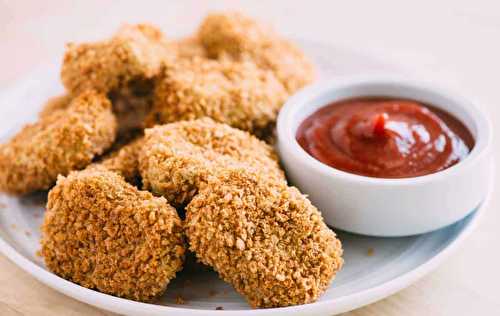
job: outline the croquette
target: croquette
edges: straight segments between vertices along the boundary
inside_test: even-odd
[[[226,56],[238,60],[252,59],[260,67],[271,70],[291,94],[312,81],[316,75],[313,65],[295,45],[279,36],[269,27],[258,23],[254,20],[242,14],[234,12],[227,13],[216,13],[208,15],[199,27],[198,34],[199,39],[205,47],[209,57],[218,58]]]
[[[93,89],[105,93],[124,86],[127,82],[138,79],[145,80],[150,79],[159,74],[164,62],[170,59],[165,38],[160,30],[154,26],[147,24],[137,24],[135,25],[125,25],[109,40],[99,42],[78,44],[70,43],[67,46],[61,70],[61,80],[68,91],[72,93]]]
[[[148,127],[158,123],[169,123],[181,120],[191,120],[207,116],[215,120],[252,133],[260,137],[266,137],[274,125],[279,110],[285,101],[287,95],[283,86],[271,72],[260,69],[250,62],[217,61],[199,58],[178,61],[177,65],[166,69],[163,79],[158,81],[155,88],[153,110],[148,121]]]
[[[285,182],[284,174],[279,166],[276,155],[272,147],[246,132],[231,127],[225,124],[215,122],[209,118],[203,118],[198,120],[178,122],[155,127],[145,131],[145,140],[139,155],[139,168],[144,188],[150,190],[154,193],[165,196],[169,202],[176,206],[185,205],[196,194],[198,189],[207,179],[209,175],[215,173],[217,168],[223,168],[233,165],[243,165],[250,169],[256,169],[270,177]]]
[[[169,205],[164,198],[158,198],[127,183],[118,175],[110,171],[95,169],[71,172],[67,177],[60,176],[55,187],[49,193],[47,207],[42,228],[41,252],[47,267],[59,276],[86,287],[117,296],[140,301],[148,301],[162,294],[170,281],[182,267],[185,250],[182,223],[174,208]]]
[[[139,182],[139,178],[138,157],[144,141],[141,135],[128,143],[104,156],[101,161],[97,162],[92,166],[100,166],[106,168],[107,170],[115,172],[122,176],[127,182],[135,184]]]
[[[71,100],[67,109],[54,111],[40,118],[36,123],[27,125],[7,143],[0,145],[0,190],[12,194],[24,194],[39,190],[49,189],[55,182],[59,174],[65,175],[74,170],[81,169],[90,164],[94,157],[103,153],[115,141],[116,127],[116,121],[111,109],[111,103],[105,96],[92,91],[88,91]]]
[[[252,307],[279,307],[314,302],[325,291],[343,264],[341,243],[336,237],[335,233],[326,226],[319,211],[296,188],[287,186],[284,182],[276,181],[260,172],[252,172],[246,168],[234,169],[226,168],[216,175],[212,175],[186,208],[185,228],[190,248],[201,262],[212,267],[222,279],[234,286],[236,290],[246,298]]]

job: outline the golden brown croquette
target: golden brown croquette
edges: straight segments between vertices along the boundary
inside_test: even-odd
[[[279,110],[285,101],[287,92],[271,72],[259,69],[251,62],[216,61],[199,58],[194,59],[178,61],[177,66],[166,69],[164,77],[157,82],[154,94],[154,102],[152,114],[148,120],[149,126],[159,123],[169,123],[181,120],[191,120],[207,116],[218,122],[225,123],[237,128],[248,131],[260,137],[266,136],[274,125]]]
[[[114,142],[116,131],[116,121],[111,109],[111,104],[105,96],[92,91],[88,91],[73,99],[66,110],[57,110],[40,118],[36,123],[27,125],[7,143],[0,146],[0,190],[13,194],[24,194],[39,190],[49,189],[55,182],[59,174],[65,175],[74,170],[81,169],[90,164],[94,157],[103,153]]]
[[[117,296],[140,301],[147,301],[162,294],[170,281],[182,267],[185,249],[181,221],[174,208],[170,206],[164,198],[153,197],[149,192],[141,191],[124,181],[122,177],[110,171],[95,169],[90,169],[71,173],[66,177],[60,176],[55,187],[50,191],[42,230],[41,253],[48,268],[59,276],[86,287]]]
[[[303,87],[314,79],[315,73],[313,65],[305,56],[302,51],[290,42],[280,37],[271,29],[242,14],[234,12],[218,13],[208,15],[202,23],[198,31],[199,39],[205,47],[209,56],[213,58],[220,58],[225,56],[238,60],[252,59],[260,68],[271,70],[287,89],[290,94]]]
[[[227,168],[215,175],[210,176],[207,182],[199,191],[186,208],[185,228],[190,250],[194,252],[200,261],[214,268],[223,280],[233,285],[236,290],[246,298],[252,307],[276,307],[310,303],[315,301],[328,287],[343,263],[341,242],[336,238],[335,233],[326,226],[319,211],[295,187],[288,187],[283,181],[275,181],[260,172],[251,172],[245,168],[235,169]]]
[[[99,42],[78,44],[68,43],[62,66],[61,77],[63,83],[67,90],[73,93],[90,89],[94,89],[106,93],[114,89],[122,87],[129,81],[139,79],[151,79],[159,73],[164,62],[170,57],[166,46],[166,42],[161,31],[154,26],[147,24],[137,24],[135,25],[125,25],[109,40]]]
[[[145,130],[145,140],[139,155],[139,167],[145,189],[151,190],[153,193],[165,196],[169,202],[176,206],[186,204],[196,193],[198,188],[216,169],[238,164],[242,164],[250,169],[257,169],[272,178],[285,181],[283,172],[280,168],[274,150],[268,145],[248,133],[214,121],[208,118],[173,123]]]

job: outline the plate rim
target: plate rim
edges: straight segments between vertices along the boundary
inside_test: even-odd
[[[181,316],[186,315],[221,315],[219,314],[239,316],[262,315],[315,314],[326,312],[337,314],[349,311],[369,304],[389,296],[410,285],[436,268],[463,243],[470,234],[476,228],[478,223],[492,199],[494,183],[494,177],[490,176],[487,195],[484,200],[472,214],[468,222],[464,225],[453,239],[433,256],[411,270],[376,286],[338,298],[301,305],[278,308],[239,310],[218,310],[196,309],[152,304],[133,301],[92,290],[66,280],[39,266],[18,251],[0,236],[0,252],[13,263],[38,281],[63,294],[79,301],[110,312],[121,313],[128,315],[132,313],[145,313],[151,315],[164,315],[169,313]],[[29,83],[29,78],[37,78],[35,74],[46,73],[50,67],[46,65],[37,67],[15,83],[10,84],[0,91],[0,101],[16,95],[15,90]],[[336,46],[324,44],[319,42],[306,40],[305,42],[332,48],[336,48]],[[346,50],[345,46],[338,49]],[[48,63],[53,67],[54,63]],[[493,163],[490,168],[494,169]]]

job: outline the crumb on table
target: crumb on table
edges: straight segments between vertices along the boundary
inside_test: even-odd
[[[374,249],[372,248],[368,248],[367,252],[367,256],[373,256],[374,254]]]
[[[223,310],[223,307],[222,306],[218,306],[217,308],[216,306],[216,310]]]

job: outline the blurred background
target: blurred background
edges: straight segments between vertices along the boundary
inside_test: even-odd
[[[118,26],[125,22],[150,22],[159,25],[168,37],[177,37],[191,34],[207,12],[217,10],[238,10],[271,24],[281,33],[289,37],[311,40],[335,46],[357,54],[363,54],[403,69],[412,75],[432,80],[460,91],[477,102],[491,117],[497,130],[500,123],[500,79],[500,0],[391,1],[387,0],[371,1],[295,1],[96,1],[14,1],[0,0],[0,92],[41,65],[61,62],[65,42],[97,40],[111,35]],[[497,188],[494,201],[475,232],[457,253],[451,257],[436,271],[409,288],[383,301],[353,312],[348,315],[500,315],[500,300],[498,294],[500,257],[497,253],[497,246],[500,241],[498,225],[499,192]],[[35,281],[0,255],[0,315],[42,315],[51,313],[65,315],[109,315],[93,308],[65,297]]]
[[[400,64],[417,72],[432,71],[433,76],[445,77],[448,83],[458,85],[472,77],[490,79],[497,77],[494,69],[500,70],[498,37],[500,25],[500,7],[497,0],[388,1],[321,1],[311,0],[265,1],[261,0],[247,1],[99,1],[95,0],[79,1],[28,1],[0,0],[0,42],[2,46],[0,85],[4,85],[24,74],[37,65],[46,61],[60,60],[66,42],[100,39],[113,33],[118,26],[125,22],[151,22],[160,26],[168,37],[184,36],[192,32],[201,18],[209,11],[225,9],[239,10],[272,24],[280,32],[294,37],[320,41],[369,53]],[[491,89],[497,84],[494,80],[482,80],[480,85]],[[470,89],[481,87],[466,87]]]

